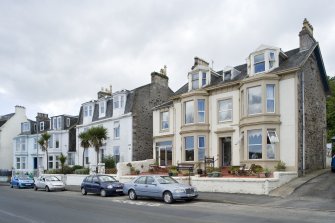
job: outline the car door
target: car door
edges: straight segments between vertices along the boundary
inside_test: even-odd
[[[92,183],[92,176],[88,176],[84,181],[84,185],[83,185],[86,191],[91,193],[92,191],[92,185],[91,187]]]
[[[155,177],[149,176],[148,176],[146,180],[145,192],[145,196],[152,197],[161,197],[161,194],[159,192],[158,182],[153,178]]]
[[[14,176],[12,180],[12,185],[14,186],[18,186],[18,177],[16,176]]]
[[[134,183],[134,185],[135,193],[139,196],[147,196],[145,195],[146,187],[145,189],[146,183],[145,185],[146,179],[146,177],[145,176],[141,176],[143,177],[139,177]]]
[[[100,181],[98,177],[99,176],[93,176],[92,180],[91,189],[92,187],[92,192],[95,193],[100,193]]]

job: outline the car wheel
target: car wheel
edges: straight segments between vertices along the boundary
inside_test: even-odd
[[[169,204],[173,203],[173,197],[171,193],[171,192],[168,191],[163,194],[163,198],[164,202]]]
[[[87,192],[84,187],[81,189],[82,196],[83,195],[87,195]]]
[[[10,187],[13,188],[13,184],[11,182]]]
[[[50,192],[50,190],[48,186],[45,187],[46,192]]]
[[[37,191],[39,189],[35,186],[34,185],[34,190]]]
[[[129,193],[129,199],[132,200],[136,200],[137,198],[137,196],[134,190],[130,190]]]
[[[100,194],[102,197],[106,197],[106,191],[103,189],[101,189]]]

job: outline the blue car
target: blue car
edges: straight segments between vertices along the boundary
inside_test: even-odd
[[[128,195],[131,200],[135,200],[139,197],[148,197],[152,198],[161,199],[166,203],[170,204],[176,200],[183,200],[190,201],[198,197],[198,193],[196,188],[192,186],[181,184],[172,178],[173,177],[167,176],[149,175],[147,176],[140,176],[129,182],[124,184],[124,193]]]
[[[335,172],[335,154],[332,158],[331,165],[331,171],[334,172]]]
[[[104,197],[111,195],[123,195],[123,184],[117,181],[114,177],[107,175],[91,175],[86,177],[83,181],[81,185],[81,192],[84,196],[88,193],[93,193],[98,194]]]
[[[34,186],[34,180],[32,179],[28,176],[13,176],[11,179],[10,186],[11,184],[11,188],[16,187],[20,189],[21,188],[33,188]]]

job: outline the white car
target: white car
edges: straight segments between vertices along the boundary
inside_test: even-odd
[[[37,178],[35,182],[34,189],[36,191],[39,189],[44,189],[48,192],[58,190],[65,190],[65,184],[59,179],[55,176],[41,176]]]

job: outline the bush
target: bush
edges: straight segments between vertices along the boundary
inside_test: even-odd
[[[105,162],[105,168],[112,169],[110,168],[114,168],[116,167],[115,162],[115,161],[114,157],[109,155],[109,156],[104,157],[102,161],[104,164]]]
[[[76,174],[89,174],[89,168],[84,168],[80,169],[77,169],[73,172]]]
[[[79,165],[74,165],[72,168],[73,172],[78,169],[83,169],[83,166]]]
[[[280,162],[279,161],[275,167],[276,170],[279,171],[285,171],[286,170],[286,166],[285,162],[281,161]]]
[[[254,165],[252,168],[252,172],[256,173],[257,174],[263,172],[263,167],[259,165]]]
[[[48,170],[44,173],[49,174],[61,174],[61,169],[51,169],[49,170]]]

